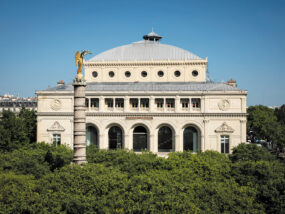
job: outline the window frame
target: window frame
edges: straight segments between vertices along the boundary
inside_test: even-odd
[[[223,154],[230,154],[230,135],[226,134],[221,134],[220,137],[220,152]]]
[[[61,145],[61,134],[59,133],[53,133],[52,136],[52,143],[57,146]]]

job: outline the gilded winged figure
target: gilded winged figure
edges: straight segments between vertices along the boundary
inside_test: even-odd
[[[77,78],[81,78],[80,79],[84,76],[82,76],[83,60],[84,55],[90,54],[92,53],[86,50],[82,50],[84,51],[81,51],[81,54],[78,50],[75,55],[75,61],[77,66],[78,64],[77,74]]]

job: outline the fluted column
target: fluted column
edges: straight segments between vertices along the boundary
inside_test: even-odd
[[[75,78],[73,82],[74,90],[74,145],[74,153],[73,162],[76,164],[82,164],[87,163],[86,154],[86,123],[85,108],[86,110],[85,103],[85,91],[86,83],[84,79],[82,77],[81,79]]]

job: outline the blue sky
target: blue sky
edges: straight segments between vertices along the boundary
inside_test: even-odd
[[[118,46],[141,40],[143,35],[149,33],[153,26],[155,32],[163,36],[162,43],[174,45],[190,51],[201,57],[208,57],[208,68],[211,78],[216,82],[225,81],[232,78],[237,81],[238,87],[249,91],[248,100],[248,105],[256,105],[260,104],[272,106],[285,104],[285,98],[285,1],[280,0],[268,1],[242,0],[236,1],[232,0],[170,1],[166,0],[162,1],[115,1],[59,0],[53,1],[8,0],[1,1],[0,12],[0,59],[1,64],[0,73],[1,77],[0,94],[10,93],[21,96],[35,96],[35,91],[56,85],[56,82],[62,79],[66,82],[71,82],[77,70],[74,61],[74,55],[77,50],[87,49],[93,51],[93,56],[108,49]]]

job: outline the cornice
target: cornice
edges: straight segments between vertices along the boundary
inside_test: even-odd
[[[93,112],[86,112],[86,116],[99,117],[129,117],[127,118],[136,117],[186,117],[204,117],[202,118],[209,117],[241,117],[243,118],[247,116],[247,113],[125,113],[107,112],[103,113]],[[38,111],[37,116],[72,116],[75,114],[72,112],[39,112]]]
[[[180,65],[207,65],[208,62],[205,60],[198,60],[196,61],[108,61],[90,62],[84,62],[84,66],[89,67],[108,66],[150,66],[160,66],[171,65],[175,66]]]
[[[210,95],[208,96],[219,95],[229,95],[227,96],[234,95],[245,95],[249,94],[247,90],[235,91],[92,91],[86,90],[86,96],[96,96],[94,97],[103,96],[111,96],[109,95],[118,96],[131,96],[129,95],[136,96],[154,96],[159,95],[160,97],[171,96],[205,96]],[[43,95],[48,96],[64,96],[68,95],[71,96],[75,95],[73,90],[71,91],[67,91],[63,93],[62,91],[38,91],[37,94],[39,96]]]

